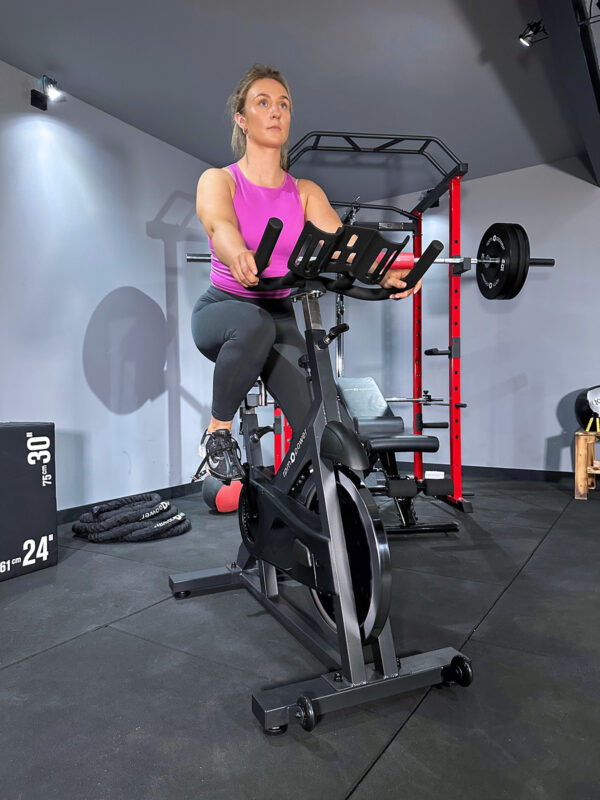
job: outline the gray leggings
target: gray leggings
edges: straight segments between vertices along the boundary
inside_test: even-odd
[[[310,397],[305,372],[298,365],[298,359],[306,350],[305,341],[297,326],[292,303],[289,299],[258,299],[235,296],[211,286],[197,301],[192,313],[192,335],[198,350],[214,363],[212,415],[223,422],[233,419],[244,398],[259,376],[264,380],[267,390],[281,407],[293,430],[297,429],[303,420],[310,404]]]

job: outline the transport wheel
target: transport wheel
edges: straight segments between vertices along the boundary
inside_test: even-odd
[[[378,509],[369,491],[353,473],[347,474],[339,468],[337,475],[338,495],[355,601],[362,639],[365,644],[377,637],[388,619],[391,602],[392,579],[389,547]],[[335,615],[335,599],[333,595],[311,588],[310,593],[319,615],[331,629],[337,630]],[[310,510],[319,513],[315,484],[311,472],[302,485],[298,497]]]
[[[463,687],[467,687],[472,683],[473,677],[473,671],[471,661],[461,654],[453,657],[451,664],[443,669],[443,676],[445,684],[455,683]]]
[[[317,723],[317,719],[313,704],[307,696],[301,695],[297,701],[298,710],[296,714],[302,728],[309,732],[315,729]]]

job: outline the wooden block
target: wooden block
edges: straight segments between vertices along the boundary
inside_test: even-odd
[[[600,437],[600,433],[581,431],[576,431],[575,438],[575,499],[587,499],[588,490],[595,488],[595,474],[600,474],[595,468],[594,449],[595,443]]]

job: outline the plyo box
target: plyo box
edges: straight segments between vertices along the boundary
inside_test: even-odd
[[[9,422],[0,424],[0,581],[55,565],[58,559],[57,522],[55,480],[54,424],[45,422]]]

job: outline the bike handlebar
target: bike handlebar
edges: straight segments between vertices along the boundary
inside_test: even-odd
[[[255,254],[255,261],[259,276],[267,267],[275,246],[282,231],[283,225],[282,221],[278,218],[272,217],[268,221]]]
[[[354,279],[343,274],[336,278],[329,278],[319,275],[314,279],[321,283],[326,290],[363,300],[374,301],[387,299],[393,294],[412,289],[423,276],[443,249],[443,244],[438,240],[433,240],[405,278],[406,287],[402,289],[395,287],[391,289],[378,288],[372,289],[352,285]],[[282,221],[274,217],[269,219],[255,255],[255,260],[259,276],[265,270],[283,227]],[[302,288],[306,283],[307,279],[290,271],[285,275],[280,277],[259,279],[258,283],[250,289],[267,291],[286,288]]]

